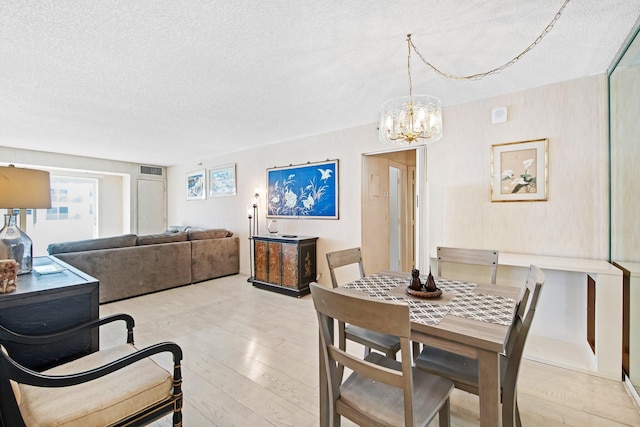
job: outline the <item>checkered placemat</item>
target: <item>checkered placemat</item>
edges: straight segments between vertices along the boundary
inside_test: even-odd
[[[365,277],[344,285],[343,288],[351,289],[370,294],[375,294],[384,293],[402,284],[406,284],[408,280],[399,278],[375,274],[373,275]]]
[[[436,325],[448,314],[496,324],[507,325],[511,324],[513,307],[516,302],[512,299],[498,296],[472,293],[478,284],[439,278],[434,278],[437,286],[445,292],[453,293],[454,297],[446,305],[430,303],[426,300],[419,300],[404,298],[400,296],[391,294],[389,291],[399,286],[409,286],[406,279],[374,274],[344,285],[345,289],[351,289],[365,293],[368,297],[389,301],[405,301],[409,303],[411,320],[420,323],[428,325]],[[426,277],[421,277],[422,281],[426,281]]]
[[[465,282],[460,281],[434,277],[435,282],[437,287],[443,290],[443,292],[449,292],[457,294],[462,293],[472,293],[477,286],[477,283]],[[421,276],[422,281],[426,283],[427,278]]]
[[[449,312],[447,305],[440,305],[432,304],[426,301],[406,300],[409,304],[410,310],[410,317],[412,321],[428,325],[437,325]]]
[[[408,281],[407,279],[375,274],[357,280],[344,285],[343,288],[352,289],[372,295],[377,295],[386,293],[392,289],[401,286],[408,286]],[[446,292],[457,294],[462,293],[472,293],[477,286],[477,283],[466,282],[434,277],[437,287]],[[421,281],[426,282],[427,278],[422,276]]]

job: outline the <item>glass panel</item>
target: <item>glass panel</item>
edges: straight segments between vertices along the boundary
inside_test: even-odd
[[[640,37],[636,36],[640,26],[636,25],[635,35],[628,44],[625,51],[609,76],[610,148],[611,199],[610,208],[610,260],[625,270],[625,278],[623,290],[623,371],[640,394],[640,222],[637,215],[640,210],[640,187],[637,183],[637,169],[640,162],[640,144],[637,139],[640,134],[640,75]]]

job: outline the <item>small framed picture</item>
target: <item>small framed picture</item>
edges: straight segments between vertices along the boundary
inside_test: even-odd
[[[211,169],[209,171],[209,197],[235,195],[236,193],[236,181],[235,164],[231,164]]]
[[[533,140],[492,145],[491,160],[491,177],[492,181],[491,192],[491,202],[516,201],[546,201],[548,196],[548,139]]]
[[[205,189],[206,187],[206,179],[205,170],[199,170],[197,171],[191,172],[186,175],[186,186],[187,200],[204,200],[206,197]]]

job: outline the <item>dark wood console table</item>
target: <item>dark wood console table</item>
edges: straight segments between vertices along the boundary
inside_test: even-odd
[[[257,287],[297,297],[309,294],[309,284],[316,279],[316,243],[317,237],[301,236],[271,235],[273,236],[253,236],[255,276],[249,280]]]
[[[46,334],[84,322],[99,318],[99,284],[98,280],[67,264],[53,257],[35,257],[33,263],[34,267],[48,267],[63,271],[47,274],[38,274],[35,270],[27,274],[19,275],[17,279],[16,291],[0,295],[0,325],[17,333],[30,334]],[[4,345],[12,358],[30,369],[41,371],[98,350],[99,346],[99,333],[96,329],[81,336],[51,345],[35,348],[31,346],[19,344],[10,344]]]

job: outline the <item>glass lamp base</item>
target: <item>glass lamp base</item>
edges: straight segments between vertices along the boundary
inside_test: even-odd
[[[19,264],[18,275],[32,272],[33,252],[33,246],[32,241],[27,234],[22,231],[17,225],[16,219],[16,215],[9,214],[5,214],[5,222],[4,226],[0,231],[0,259],[13,259]]]

